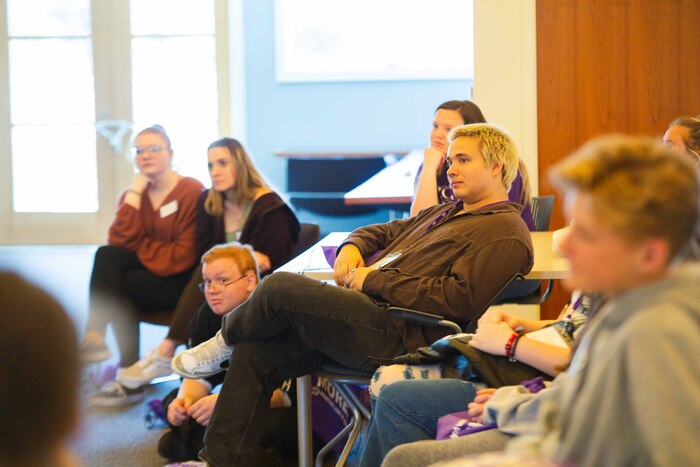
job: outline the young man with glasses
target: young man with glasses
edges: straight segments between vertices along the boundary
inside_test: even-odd
[[[206,297],[206,302],[199,310],[190,325],[189,347],[195,346],[211,338],[220,329],[222,316],[246,301],[259,282],[259,275],[252,248],[235,243],[216,245],[202,256],[202,273],[203,281],[198,285]],[[159,441],[158,450],[161,456],[173,462],[187,461],[195,458],[203,443],[204,431],[210,420],[218,394],[212,394],[212,389],[223,382],[224,374],[220,373],[204,379],[185,379],[180,387],[165,398],[163,402],[163,410],[172,429],[164,434]],[[270,408],[291,407],[291,400],[287,394],[277,389],[273,395]],[[292,408],[284,413],[276,413],[274,425],[295,424],[295,415]]]

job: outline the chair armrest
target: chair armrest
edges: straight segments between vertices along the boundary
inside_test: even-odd
[[[462,333],[461,327],[457,323],[447,320],[442,316],[430,313],[398,307],[392,306],[386,310],[392,316],[427,327],[448,327],[456,333]]]

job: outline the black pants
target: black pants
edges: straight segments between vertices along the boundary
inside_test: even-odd
[[[180,344],[187,344],[189,335],[189,325],[197,311],[202,306],[205,301],[204,295],[200,290],[198,285],[202,280],[202,265],[198,264],[194,269],[188,282],[184,288],[175,308],[167,337]]]
[[[149,271],[139,260],[135,253],[120,247],[108,245],[97,248],[90,283],[90,306],[87,329],[105,335],[107,324],[112,323],[120,350],[122,366],[128,366],[139,359],[139,312],[148,312],[173,310],[185,286],[192,276],[192,270],[168,277],[160,277]]]
[[[261,431],[262,434],[256,450],[254,465],[264,467],[271,465],[265,450],[272,448],[286,461],[295,461],[297,457],[297,421],[296,408],[293,403],[292,407],[270,409],[268,416]],[[199,451],[203,448],[204,442],[205,427],[201,425],[191,418],[187,418],[180,426],[171,426],[172,435],[166,435],[179,441],[181,449],[173,450],[180,454],[179,458],[172,457],[168,460],[175,462],[181,462],[197,458]],[[179,389],[175,389],[163,399],[163,411],[166,415],[169,405],[177,396]],[[160,455],[166,457],[163,451]]]
[[[391,363],[394,357],[406,351],[400,334],[384,307],[376,303],[367,295],[356,291],[334,286],[295,274],[276,272],[262,280],[248,300],[222,319],[222,333],[227,342],[234,345],[229,367],[205,436],[204,456],[210,464],[220,466],[236,465],[245,466],[254,465],[256,447],[262,435],[262,428],[268,417],[270,398],[274,390],[285,380],[311,373],[319,369],[324,361],[330,359],[352,368],[373,371],[380,365]]]

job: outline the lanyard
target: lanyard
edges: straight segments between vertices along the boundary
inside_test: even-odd
[[[457,208],[463,206],[463,201],[459,201],[455,203],[448,209],[439,214],[428,226],[422,234],[417,238],[419,238],[434,228],[439,224],[449,217],[452,212]],[[477,209],[482,209],[487,207],[510,202],[509,200],[504,200],[491,203],[480,207]]]
[[[453,206],[439,214],[428,226],[421,234],[418,238],[419,238],[435,227],[445,219],[460,205],[460,202],[456,202]]]

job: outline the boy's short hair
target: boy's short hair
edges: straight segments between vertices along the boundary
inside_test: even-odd
[[[551,169],[550,176],[553,184],[561,190],[591,194],[594,213],[631,241],[636,241],[654,237],[662,238],[668,242],[670,249],[669,260],[673,260],[690,238],[698,218],[698,200],[700,196],[696,171],[688,159],[651,138],[616,135],[595,137]]]
[[[201,260],[202,264],[207,264],[219,259],[226,258],[233,259],[242,275],[247,271],[253,271],[259,281],[259,270],[254,256],[252,247],[248,245],[243,245],[237,242],[228,243],[216,245],[203,254]]]
[[[487,166],[492,166],[502,162],[502,172],[501,176],[504,187],[509,191],[512,183],[517,174],[519,162],[519,157],[517,148],[510,134],[504,129],[497,125],[486,123],[476,123],[456,127],[451,130],[448,136],[448,141],[451,143],[458,138],[463,137],[470,137],[479,140],[479,149],[483,156]]]

